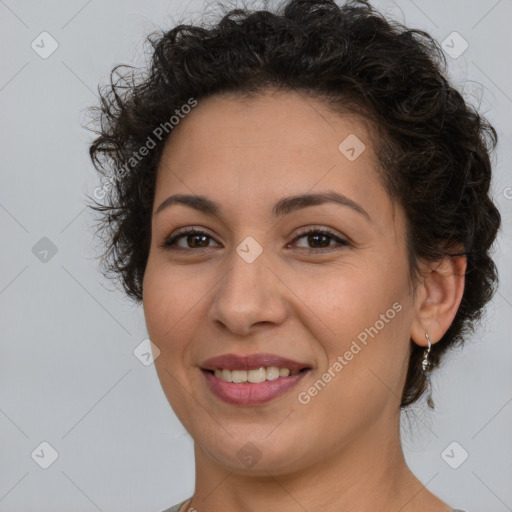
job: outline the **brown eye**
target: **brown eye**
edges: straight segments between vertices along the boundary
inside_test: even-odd
[[[306,239],[307,247],[300,247],[298,248],[309,249],[309,253],[324,253],[333,250],[337,250],[345,246],[349,246],[351,244],[346,240],[341,238],[332,232],[328,230],[316,228],[311,228],[306,231],[301,233],[295,240]]]
[[[201,249],[205,249],[209,247],[209,242],[214,239],[210,235],[203,231],[197,230],[188,230],[172,236],[165,241],[162,245],[163,248],[168,249],[184,250]],[[180,241],[185,238],[185,246],[179,246],[176,242]]]

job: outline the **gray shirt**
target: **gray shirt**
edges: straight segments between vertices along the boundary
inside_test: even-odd
[[[180,509],[183,505],[185,503],[189,500],[188,499],[174,506],[163,511],[161,512],[179,512]],[[453,509],[452,512],[466,512],[460,509]],[[193,508],[191,512],[193,512],[194,509]],[[188,510],[183,511],[186,512],[188,512]]]
[[[185,503],[189,500],[188,499],[174,506],[163,511],[164,512],[179,512],[180,509],[183,505]],[[184,511],[187,512],[189,511]]]

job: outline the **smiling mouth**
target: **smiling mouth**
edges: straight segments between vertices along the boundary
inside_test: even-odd
[[[280,355],[269,353],[237,354],[225,353],[200,362],[198,366],[205,378],[205,382],[212,394],[222,401],[232,405],[245,406],[254,406],[264,404],[290,392],[304,378],[312,371],[312,365],[305,361],[294,360]]]
[[[261,367],[248,370],[210,369],[201,369],[208,387],[212,394],[222,401],[231,405],[240,406],[260,406],[290,392],[312,370],[310,367],[299,369],[291,370],[287,368],[269,367]],[[227,382],[227,378],[232,379]],[[268,375],[270,379],[266,380]]]
[[[268,381],[272,381],[297,375],[302,372],[309,370],[310,368],[306,367],[299,370],[295,369],[291,370],[285,367],[281,368],[269,366],[271,367],[262,367],[255,369],[248,370],[219,368],[214,370],[203,370],[226,382],[239,384],[250,383],[256,384]]]

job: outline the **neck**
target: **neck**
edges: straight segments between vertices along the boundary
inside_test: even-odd
[[[374,424],[352,441],[337,451],[333,450],[332,455],[316,464],[287,474],[273,474],[270,469],[262,476],[247,476],[220,465],[195,444],[196,487],[193,499],[183,510],[195,509],[199,512],[213,512],[219,510],[253,512],[264,510],[278,510],[282,512],[294,512],[301,510],[328,512],[332,511],[357,512],[380,510],[399,510],[403,512],[448,512],[452,509],[430,493],[410,471],[405,461],[400,443],[399,416],[392,434],[382,429],[382,425]]]

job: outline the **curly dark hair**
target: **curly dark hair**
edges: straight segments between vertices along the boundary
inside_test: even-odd
[[[103,274],[121,282],[127,295],[137,302],[142,302],[142,284],[150,246],[152,210],[157,169],[165,141],[171,134],[169,119],[192,99],[196,101],[216,94],[232,93],[239,97],[253,97],[272,89],[298,92],[321,100],[336,112],[351,112],[370,122],[375,134],[374,147],[381,165],[381,177],[390,197],[404,209],[407,226],[407,243],[411,276],[418,278],[420,260],[435,262],[446,256],[464,255],[468,258],[464,293],[457,314],[443,338],[432,346],[432,362],[437,366],[448,347],[462,344],[497,288],[498,274],[490,252],[502,219],[490,196],[491,169],[490,154],[497,144],[496,130],[445,79],[446,61],[439,44],[426,33],[385,18],[366,1],[351,1],[340,7],[332,0],[289,0],[274,13],[241,8],[224,11],[215,24],[196,26],[181,24],[171,30],[152,33],[147,37],[152,53],[148,72],[137,77],[137,67],[118,65],[113,68],[108,86],[98,87],[101,105],[90,108],[100,128],[92,130],[97,136],[89,148],[94,167],[107,182],[101,190],[101,203],[94,199],[91,208],[100,213],[97,232],[105,245],[102,257]],[[426,390],[426,379],[421,369],[422,347],[412,343],[408,372],[401,400],[401,408],[416,402]],[[151,139],[153,146],[144,158],[133,159]],[[153,137],[156,127],[166,125],[165,136]]]

